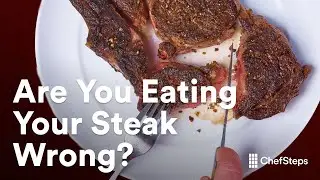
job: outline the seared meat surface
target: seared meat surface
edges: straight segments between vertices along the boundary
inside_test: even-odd
[[[288,40],[280,30],[266,21],[262,16],[258,16],[240,6],[239,0],[200,0],[196,1],[186,0],[150,0],[145,2],[141,0],[70,0],[73,5],[80,13],[88,26],[89,32],[86,45],[106,61],[117,71],[121,72],[130,82],[134,87],[137,96],[142,97],[142,87],[143,79],[159,79],[158,89],[167,86],[178,87],[182,81],[189,87],[193,86],[190,81],[196,78],[198,89],[198,98],[201,97],[200,86],[214,86],[218,91],[225,83],[227,76],[227,70],[223,67],[214,62],[204,67],[196,67],[169,61],[165,63],[150,58],[147,54],[150,50],[144,41],[146,37],[144,31],[148,17],[146,6],[148,6],[151,19],[156,32],[163,40],[159,47],[158,54],[161,59],[175,60],[177,54],[187,52],[195,48],[210,46],[219,43],[233,35],[235,24],[239,21],[243,31],[238,56],[235,78],[237,85],[237,104],[234,110],[236,119],[243,116],[258,120],[270,117],[284,111],[290,101],[299,94],[300,87],[311,71],[310,67],[300,65],[291,48]],[[200,103],[190,104],[184,104],[178,101],[174,106],[175,109],[196,106]],[[186,97],[191,101],[191,93],[187,93]]]
[[[237,105],[234,110],[236,118],[243,116],[257,120],[267,118],[279,113],[284,112],[287,105],[291,100],[299,94],[299,89],[303,82],[307,77],[310,71],[310,67],[300,65],[291,48],[288,40],[282,32],[277,28],[269,23],[261,16],[254,15],[252,12],[242,9],[240,16],[240,22],[243,28],[243,35],[241,38],[241,44],[238,53],[238,61],[236,73],[237,87]]]
[[[98,55],[108,62],[116,71],[120,71],[131,83],[135,88],[137,95],[142,91],[142,80],[147,77],[147,66],[148,60],[144,50],[143,42],[139,35],[133,30],[129,24],[116,10],[112,3],[106,0],[70,0],[73,5],[80,13],[88,26],[89,32],[87,40],[87,46],[93,50]]]
[[[143,32],[146,26],[148,17],[148,11],[145,3],[144,0],[112,0],[115,6],[124,17],[128,19],[128,21],[132,23],[132,25],[136,27],[140,32]]]
[[[157,34],[165,41],[172,43],[172,45],[176,47],[178,53],[184,53],[196,48],[207,47],[220,43],[232,36],[239,12],[240,5],[239,0],[149,0],[148,3],[149,11],[152,22]]]
[[[175,86],[178,82],[178,80],[185,80],[190,83],[193,77],[199,81],[199,85],[205,84],[209,85],[214,82],[214,78],[220,80],[224,77],[217,78],[216,75],[224,75],[227,73],[214,72],[223,68],[218,65],[212,66],[206,68],[206,72],[211,74],[211,76],[207,76],[205,72],[195,67],[180,64],[176,63],[163,66],[165,64],[156,64],[153,68],[156,72],[155,74],[150,76],[152,68],[147,66],[153,61],[148,59],[144,47],[143,41],[139,33],[136,33],[130,21],[127,20],[127,17],[122,17],[123,14],[132,15],[132,9],[126,10],[122,12],[129,5],[131,1],[126,1],[122,2],[115,0],[113,0],[114,2],[102,0],[70,0],[83,17],[89,29],[89,32],[87,40],[87,46],[93,50],[97,55],[105,59],[116,71],[120,71],[131,83],[134,87],[136,95],[142,98],[142,85],[143,79],[152,78],[159,79],[161,83]],[[118,8],[113,4],[117,4]],[[120,13],[116,10],[121,10]]]

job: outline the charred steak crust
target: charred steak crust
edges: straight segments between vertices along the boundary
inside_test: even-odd
[[[241,44],[238,53],[237,77],[238,87],[238,102],[236,108],[234,109],[236,118],[243,116],[245,116],[251,119],[259,120],[264,119],[285,111],[285,109],[290,100],[299,94],[299,88],[310,72],[310,67],[305,66],[303,67],[299,64],[291,48],[288,40],[282,32],[277,28],[269,23],[261,16],[254,15],[252,12],[242,9],[240,16],[240,22],[244,30],[244,34],[241,38]]]
[[[148,3],[150,16],[157,33],[162,39],[162,40],[171,42],[177,48],[180,53],[187,52],[195,48],[206,47],[220,43],[231,36],[238,17],[240,6],[239,0],[199,0],[195,1],[187,0],[150,0]]]
[[[132,23],[132,25],[136,27],[140,32],[143,32],[145,28],[147,23],[147,19],[149,18],[148,11],[145,1],[146,0],[112,0],[112,1],[115,6],[119,11],[128,21]]]
[[[80,13],[88,26],[89,32],[87,40],[87,46],[93,50],[98,55],[108,62],[116,71],[120,71],[131,83],[135,88],[136,95],[140,95],[142,91],[142,79],[147,78],[147,64],[148,60],[145,54],[142,40],[139,36],[120,15],[109,1],[103,0],[70,0],[73,5]]]
[[[310,67],[299,64],[291,48],[288,40],[280,30],[267,22],[262,16],[257,16],[241,7],[238,0],[203,0],[199,1],[177,0],[147,0],[152,21],[157,33],[165,40],[160,46],[159,56],[168,59],[174,58],[175,54],[199,47],[210,46],[231,36],[233,32],[233,28],[238,18],[243,29],[243,34],[238,52],[238,62],[236,67],[237,95],[237,104],[234,109],[236,118],[243,116],[258,120],[270,117],[284,111],[287,105],[299,92],[300,87],[311,71]],[[120,71],[130,82],[134,87],[136,95],[142,98],[142,87],[143,79],[159,79],[159,89],[165,86],[177,87],[183,80],[189,87],[193,78],[198,80],[197,86],[215,86],[218,90],[226,80],[227,74],[226,69],[214,62],[204,67],[196,67],[172,62],[156,65],[161,69],[156,71],[150,71],[149,67],[153,63],[149,63],[141,36],[148,17],[145,13],[146,6],[142,0],[135,1],[131,0],[124,1],[116,0],[70,0],[73,5],[83,17],[88,27],[89,31],[86,45],[111,65],[116,71]],[[184,108],[183,103],[179,102],[174,107]],[[191,92],[186,95],[191,100]]]

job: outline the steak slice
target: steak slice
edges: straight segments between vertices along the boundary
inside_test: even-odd
[[[232,36],[238,17],[240,6],[239,0],[161,0],[149,0],[148,2],[149,11],[152,23],[158,35],[164,41],[172,43],[177,49],[177,53],[185,53],[197,48],[208,47],[222,42]]]
[[[110,1],[102,0],[70,0],[74,7],[77,9],[84,19],[88,27],[89,31],[86,45],[94,51],[99,56],[108,62],[116,71],[120,71],[131,83],[134,87],[136,93],[139,97],[142,93],[142,80],[147,77],[147,66],[148,60],[144,50],[143,42],[139,35],[135,32],[121,15],[116,10]]]
[[[132,23],[132,25],[136,27],[141,32],[143,32],[146,26],[148,17],[148,11],[145,3],[144,0],[112,0],[112,1],[121,14],[128,20]]]
[[[245,116],[251,119],[259,120],[264,119],[285,111],[287,104],[295,97],[299,94],[299,89],[311,70],[308,66],[302,66],[298,63],[296,58],[285,35],[277,28],[269,23],[261,16],[254,15],[252,12],[242,9],[240,16],[240,22],[243,28],[244,33],[241,39],[241,44],[238,53],[238,63],[236,67],[237,95],[237,104],[234,109],[236,118],[243,116]]]
[[[158,92],[161,92],[161,89],[166,86],[173,86],[176,90],[179,85],[180,87],[181,82],[185,82],[187,87],[189,87],[189,91],[186,93],[185,97],[189,99],[190,103],[192,99],[191,86],[197,86],[198,103],[191,103],[185,104],[180,101],[180,95],[177,91],[176,98],[176,103],[171,107],[175,110],[187,108],[192,108],[197,106],[200,104],[201,92],[201,86],[214,86],[218,90],[222,87],[226,80],[227,76],[227,70],[223,67],[214,62],[204,67],[200,67],[200,68],[188,65],[178,63],[174,62],[170,62],[168,63],[164,63],[160,66],[163,66],[148,78],[151,79],[158,79]],[[192,79],[198,80],[196,85],[191,84]],[[161,94],[158,94],[159,98]]]

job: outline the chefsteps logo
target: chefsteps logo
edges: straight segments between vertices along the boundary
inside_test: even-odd
[[[308,159],[297,159],[289,157],[280,157],[276,159],[273,159],[269,157],[259,157],[259,155],[257,154],[252,154],[249,154],[249,169],[257,169],[259,166],[259,164],[264,165],[287,165],[298,166],[303,166],[308,165]]]

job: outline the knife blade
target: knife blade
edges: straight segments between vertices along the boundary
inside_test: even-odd
[[[229,109],[228,111],[226,108],[225,113],[223,128],[222,137],[220,147],[217,148],[216,153],[218,149],[218,148],[225,147],[226,135],[227,129],[228,117]],[[228,71],[228,80],[227,85],[230,86],[232,85],[232,71],[233,63],[234,47],[233,42],[230,48],[231,53],[230,57],[230,61]],[[216,157],[215,155],[214,163],[214,167],[212,173],[211,178],[214,179],[214,176],[217,164]],[[228,96],[230,95],[228,91]]]
[[[232,73],[233,61],[234,49],[234,45],[232,44],[230,48],[231,49],[230,62],[228,72],[229,70],[228,75],[228,86],[231,87],[232,83]],[[223,131],[222,136],[221,143],[220,147],[225,147],[226,133],[227,128],[228,116],[229,110],[225,110],[225,114],[223,127]],[[230,96],[230,92],[228,92],[228,96]]]

